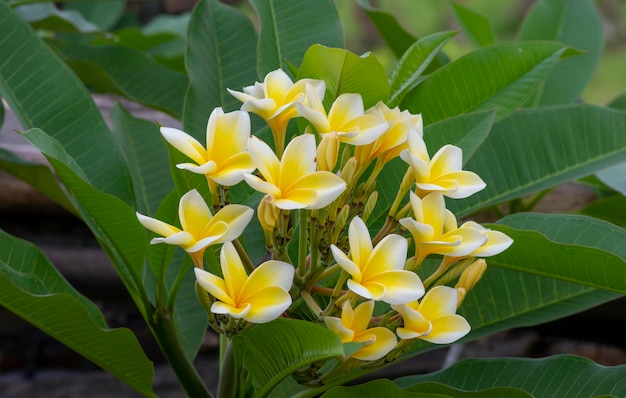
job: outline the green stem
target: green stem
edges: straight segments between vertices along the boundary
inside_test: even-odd
[[[185,266],[185,262],[183,262],[183,265],[179,271],[173,283],[169,293],[165,307],[167,313],[172,313],[178,291],[186,275],[190,268],[189,266]],[[157,306],[161,303],[157,302]]]
[[[237,382],[235,364],[232,344],[229,339],[226,339],[226,347],[223,359],[221,362],[220,375],[218,385],[217,398],[231,398],[237,396]],[[221,352],[222,340],[220,335],[220,350]]]
[[[302,278],[305,274],[307,270],[306,264],[307,252],[306,247],[307,249],[307,210],[301,209],[298,213],[299,217],[298,222],[299,233],[298,252],[298,259],[297,270],[298,276]]]
[[[248,272],[250,273],[254,271],[255,267],[250,258],[248,254],[241,243],[239,239],[236,239],[232,241],[232,242],[236,250]]]
[[[176,375],[187,396],[192,397],[212,397],[206,385],[205,385],[193,364],[185,354],[177,337],[175,329],[170,316],[162,312],[158,312],[153,322],[151,322],[151,328],[161,349]]]

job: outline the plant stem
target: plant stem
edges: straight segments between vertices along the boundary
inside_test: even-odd
[[[218,386],[217,398],[231,398],[237,396],[237,389],[236,382],[237,384],[234,356],[232,346],[231,339],[225,338],[226,347],[223,359],[221,362],[220,374]],[[222,341],[222,337],[226,336],[220,335],[220,353],[221,355]]]

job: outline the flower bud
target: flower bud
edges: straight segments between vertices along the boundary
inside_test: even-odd
[[[275,200],[273,196],[268,194],[263,197],[258,206],[257,215],[263,230],[267,232],[271,232],[275,228],[276,222],[279,216],[279,210],[275,204]]]
[[[317,163],[317,167],[319,171],[332,171],[337,163],[339,147],[339,139],[336,132],[333,132],[324,134],[318,147],[316,155]]]
[[[457,300],[457,309],[460,307],[464,300],[464,297],[465,299],[467,293],[465,289],[463,288],[457,288],[458,297]]]
[[[361,217],[366,222],[371,215],[376,205],[378,197],[378,191],[373,191],[370,195],[367,200],[363,209],[363,211]]]
[[[486,261],[483,259],[478,259],[466,268],[461,275],[455,287],[458,288],[464,288],[466,292],[470,291],[482,277],[487,267]]]
[[[350,183],[352,179],[354,176],[356,169],[356,158],[352,157],[346,162],[346,163],[340,173],[340,177],[347,183]]]

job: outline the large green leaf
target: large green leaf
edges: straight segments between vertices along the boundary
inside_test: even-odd
[[[463,216],[490,205],[543,190],[573,179],[586,176],[605,168],[623,159],[626,154],[626,135],[622,133],[626,128],[626,112],[606,108],[581,105],[555,107],[544,107],[520,111],[494,125],[490,135],[466,166],[470,170],[476,172],[488,184],[485,189],[466,199],[450,202],[449,207],[458,216]]]
[[[250,21],[243,13],[216,0],[201,0],[193,11],[188,28],[188,38],[186,54],[186,62],[190,83],[185,102],[183,120],[185,131],[203,142],[209,114],[215,107],[222,107],[227,111],[239,108],[241,104],[227,92],[226,88],[240,91],[242,87],[253,84],[256,78],[256,34]]]
[[[39,164],[29,162],[18,157],[10,151],[0,148],[0,169],[27,183],[60,205],[71,213],[78,214],[67,194],[58,182],[49,167]]]
[[[69,154],[76,160],[95,187],[119,197],[128,203],[132,202],[133,193],[128,172],[111,134],[88,92],[77,77],[72,72],[37,35],[10,7],[6,2],[2,1],[0,5],[0,86],[0,94],[7,102],[24,128],[38,127],[43,129],[61,143]]]
[[[514,244],[502,253],[487,260],[490,266],[505,268],[554,278],[620,293],[626,293],[626,244],[626,230],[606,222],[587,217],[578,216],[527,214],[523,213],[519,216],[506,217],[493,227],[505,233],[514,240]],[[561,243],[556,243],[545,236],[559,234]],[[577,240],[576,244],[568,243]]]
[[[132,332],[127,329],[108,329],[103,316],[96,305],[76,291],[63,277],[36,247],[29,243],[13,237],[0,229],[0,305],[15,313],[115,376],[146,396],[155,396],[152,391],[153,367]]]
[[[127,1],[121,0],[92,1],[87,2],[69,2],[64,5],[64,10],[74,10],[80,12],[85,18],[93,23],[103,30],[107,30],[113,27],[117,23],[124,13]]]
[[[261,27],[258,51],[258,76],[264,76],[269,72],[278,68],[287,69],[287,62],[295,65],[299,65],[307,49],[314,44],[319,44],[331,47],[343,47],[343,33],[335,5],[332,0],[301,0],[297,1],[283,0],[250,0],[259,17]]]
[[[347,50],[339,48],[332,48],[317,44],[310,47],[305,54],[300,68],[297,75],[297,79],[310,78],[324,80],[326,84],[326,94],[324,98],[324,105],[328,109],[336,97],[344,93],[357,93],[361,94],[366,109],[373,106],[379,101],[388,99],[389,93],[389,86],[385,69],[372,53],[363,56],[359,56]]]
[[[604,394],[612,396],[626,396],[626,366],[607,367],[598,365],[587,359],[574,356],[556,356],[543,359],[473,359],[465,360],[434,374],[406,377],[396,380],[396,384],[402,387],[407,387],[426,381],[443,383],[454,387],[472,391],[481,390],[487,388],[504,386],[519,388],[528,392],[537,398],[550,398],[557,397],[580,398],[595,397]]]
[[[560,59],[577,53],[557,43],[547,42],[502,43],[474,51],[443,67],[434,73],[406,95],[401,105],[413,113],[421,113],[426,124],[472,111],[498,109],[498,119],[505,117],[526,102]]]
[[[365,12],[374,25],[381,36],[397,58],[401,58],[406,51],[415,43],[417,39],[398,24],[397,20],[390,14],[375,8],[370,4],[369,0],[357,0],[358,4]]]
[[[116,104],[111,111],[112,131],[118,142],[129,168],[137,201],[137,210],[146,215],[151,215],[155,213],[160,203],[174,187],[170,174],[167,148],[157,125],[147,121],[133,117],[120,104]]]
[[[608,221],[621,226],[626,226],[626,212],[623,211],[626,207],[626,197],[620,194],[616,194],[609,197],[596,200],[578,212],[581,214]]]
[[[592,1],[586,0],[538,0],[533,6],[522,26],[520,40],[549,40],[556,41],[585,52],[579,56],[564,60],[557,65],[550,73],[544,85],[540,88],[538,105],[548,105],[570,103],[577,99],[593,75],[601,56],[604,46],[604,38],[603,25],[598,11]]]
[[[50,40],[49,44],[58,51],[66,62],[88,86],[98,91],[115,93],[155,109],[161,110],[178,118],[181,117],[184,97],[187,89],[188,79],[184,74],[176,72],[162,65],[148,56],[143,52],[120,45],[111,45],[91,46],[63,40]]]
[[[25,5],[16,8],[16,12],[25,20],[30,23],[33,28],[40,29],[64,32],[70,32],[91,33],[100,31],[99,27],[87,20],[78,12],[74,10],[60,11],[52,2],[48,3]]]
[[[237,336],[233,338],[234,349],[237,355],[241,357],[244,365],[250,376],[258,397],[266,396],[281,380],[296,370],[316,361],[329,358],[344,356],[344,348],[338,337],[328,329],[320,325],[305,321],[280,318],[269,323],[257,325],[243,336]]]
[[[626,162],[622,162],[614,165],[602,170],[596,173],[596,177],[602,182],[614,190],[626,196]]]
[[[440,32],[425,37],[412,44],[406,52],[402,56],[391,73],[389,79],[390,83],[391,95],[388,104],[391,107],[398,105],[402,100],[408,91],[414,88],[420,81],[424,72],[439,53],[441,49],[457,32]]]
[[[452,2],[452,8],[456,19],[462,28],[465,35],[472,44],[477,47],[482,47],[494,44],[495,40],[494,35],[489,20],[482,15],[456,2]]]
[[[100,242],[102,247],[109,257],[125,285],[144,317],[149,313],[149,303],[145,294],[145,290],[141,283],[141,278],[147,246],[146,232],[137,219],[134,211],[118,198],[100,191],[88,182],[77,164],[59,143],[44,132],[38,129],[32,129],[23,134],[24,138],[40,150],[46,157],[74,199],[77,207],[83,219]]]

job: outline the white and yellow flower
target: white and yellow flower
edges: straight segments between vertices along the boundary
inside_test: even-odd
[[[449,144],[444,146],[430,159],[426,146],[422,138],[418,135],[409,131],[407,142],[410,149],[402,151],[400,156],[412,169],[415,176],[417,188],[424,192],[436,191],[454,199],[465,198],[481,190],[486,186],[483,180],[473,172],[462,170],[462,149]]]
[[[358,342],[366,345],[349,357],[366,361],[371,361],[379,359],[388,354],[396,345],[397,339],[394,333],[389,329],[382,327],[378,327],[368,328],[374,309],[374,301],[370,300],[362,303],[353,310],[349,301],[344,302],[342,308],[341,318],[333,317],[325,317],[324,321],[327,327],[340,338],[342,343]]]
[[[205,250],[208,246],[234,240],[240,236],[250,221],[254,213],[253,209],[243,205],[233,204],[224,207],[214,215],[213,214],[200,194],[195,189],[190,191],[181,197],[178,210],[179,218],[182,228],[176,227],[159,220],[136,213],[138,220],[144,227],[161,236],[152,239],[151,244],[162,243],[179,246],[189,253],[197,267],[202,267],[202,258]]]
[[[177,165],[178,168],[205,175],[208,179],[225,186],[232,186],[243,180],[243,174],[252,172],[255,168],[250,156],[247,151],[247,143],[250,136],[250,123],[249,116],[246,112],[236,111],[225,114],[221,108],[215,108],[209,117],[206,132],[206,148],[201,145],[196,139],[182,131],[174,128],[162,127],[161,132],[164,138],[179,151],[191,159],[194,163],[182,163]]]
[[[296,137],[288,144],[280,161],[267,144],[255,137],[251,137],[248,146],[253,161],[264,179],[251,174],[244,174],[245,181],[254,189],[274,197],[276,207],[286,210],[301,209],[319,209],[329,204],[339,196],[346,188],[346,183],[338,176],[328,171],[316,171],[316,147],[314,135],[305,134]]]
[[[334,245],[331,245],[331,250],[336,261],[351,277],[347,282],[348,289],[366,299],[381,300],[390,304],[401,304],[416,300],[424,294],[424,287],[419,277],[413,272],[404,270],[408,246],[407,240],[399,235],[391,234],[383,238],[376,247],[373,247],[369,232],[364,222],[357,216],[351,222],[348,230],[350,250],[350,258]]]
[[[468,221],[461,225],[461,228],[472,228],[477,230],[486,237],[485,243],[466,256],[468,257],[489,257],[500,253],[510,247],[514,240],[500,231],[491,230],[473,221]]]
[[[299,114],[310,121],[320,135],[335,132],[339,141],[352,145],[365,145],[371,143],[381,136],[388,126],[387,120],[377,114],[365,114],[362,98],[359,94],[347,93],[339,95],[335,100],[327,114],[320,98],[311,87],[307,89],[308,106],[304,104],[297,104],[296,108]]]
[[[456,313],[458,296],[457,289],[446,286],[436,286],[427,292],[420,303],[414,302],[402,305],[391,305],[402,317],[405,325],[396,329],[396,334],[402,339],[420,339],[437,344],[448,344],[458,340],[466,335],[472,329],[466,319]]]
[[[216,314],[225,314],[237,319],[242,319],[254,323],[264,323],[269,322],[277,318],[288,309],[292,301],[288,292],[292,285],[294,274],[293,266],[285,262],[274,260],[267,261],[256,268],[251,274],[247,275],[243,264],[232,242],[225,242],[220,253],[220,261],[223,279],[199,268],[195,268],[195,274],[199,285],[217,300],[211,307],[211,311]]]

